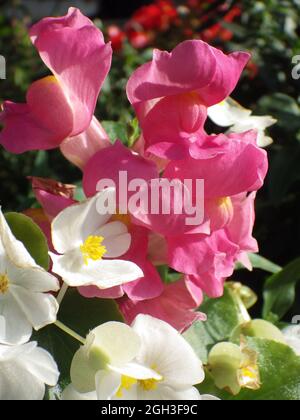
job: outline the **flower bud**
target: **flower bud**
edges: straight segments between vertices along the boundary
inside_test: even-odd
[[[231,341],[235,343],[239,343],[241,336],[261,338],[263,339],[272,340],[280,343],[287,344],[283,334],[277,327],[270,323],[264,320],[258,319],[243,324],[235,328],[231,336]]]
[[[237,396],[243,387],[244,388],[256,390],[260,388],[260,378],[259,369],[257,363],[257,353],[253,350],[245,346],[241,346],[231,343],[220,343],[214,346],[209,355],[208,362],[210,372],[214,380],[215,384],[219,389],[226,390],[232,394]]]

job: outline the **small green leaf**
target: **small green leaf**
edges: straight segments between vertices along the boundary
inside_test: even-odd
[[[128,142],[127,132],[127,128],[126,125],[120,122],[112,121],[103,121],[100,123],[104,126],[103,127],[107,133],[111,141],[114,142],[117,140],[121,140],[126,146]]]
[[[264,288],[264,298],[263,317],[268,320],[274,319],[274,314],[277,318],[280,321],[293,305],[295,298],[295,293],[296,286],[300,278],[300,257],[292,262],[276,274],[267,279]]]
[[[241,323],[241,313],[233,294],[229,287],[225,286],[224,294],[221,298],[215,299],[206,299],[199,309],[207,315],[207,321],[203,322],[199,321],[193,324],[191,328],[186,331],[184,335],[187,340],[201,359],[203,363],[206,363],[209,351],[213,345],[220,342],[227,341],[231,335],[232,331]]]
[[[259,269],[272,273],[278,273],[282,268],[276,264],[263,257],[258,254],[252,254],[252,253],[248,255],[250,256],[249,257],[254,269],[255,268]]]
[[[12,232],[17,239],[23,243],[29,253],[38,265],[42,267],[46,270],[50,269],[49,268],[49,260],[47,240],[45,236],[39,227],[28,217],[22,214],[18,213],[6,213],[5,217],[10,228]]]

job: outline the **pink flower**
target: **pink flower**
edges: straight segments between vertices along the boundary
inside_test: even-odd
[[[142,301],[144,302],[133,301],[126,298],[120,299],[118,302],[120,309],[127,323],[130,325],[138,314],[147,314],[167,322],[179,331],[182,332],[189,328],[196,320],[206,320],[206,316],[200,312],[196,312],[193,310],[197,309],[202,302],[202,292],[196,285],[187,279],[187,281],[183,280],[165,286],[164,292],[158,298]]]
[[[56,18],[45,18],[31,28],[30,36],[33,43],[47,67],[52,71],[53,75],[34,82],[30,87],[27,93],[26,104],[17,104],[8,101],[4,103],[0,121],[5,125],[0,137],[0,143],[8,150],[13,153],[22,153],[29,150],[43,150],[56,148],[67,138],[77,136],[87,130],[91,123],[99,93],[111,65],[112,52],[110,44],[105,44],[101,31],[95,27],[89,19],[82,15],[78,9],[70,8],[67,16]]]
[[[248,256],[249,252],[258,252],[258,245],[252,234],[255,218],[254,204],[256,193],[252,193],[248,197],[246,193],[238,196],[232,197],[233,209],[233,216],[232,220],[225,228],[213,233],[211,237],[200,239],[198,243],[196,239],[186,238],[188,242],[179,247],[174,240],[175,247],[172,251],[172,243],[170,246],[169,252],[174,264],[179,268],[179,264],[184,265],[184,259],[192,253],[197,254],[197,258],[194,259],[194,267],[191,263],[191,258],[185,269],[198,273],[189,276],[189,281],[199,287],[208,295],[212,297],[218,297],[223,295],[223,287],[225,280],[233,274],[236,262],[241,262],[247,269],[252,270],[252,266]]]
[[[253,131],[237,136],[231,136],[227,141],[227,146],[223,148],[223,153],[209,159],[198,160],[191,158],[185,160],[171,162],[166,169],[164,176],[171,179],[175,177],[181,179],[203,179],[205,186],[205,216],[210,226],[210,235],[197,234],[171,235],[167,236],[169,265],[177,271],[188,275],[193,282],[210,296],[214,297],[222,296],[224,280],[232,275],[236,262],[240,261],[249,268],[252,267],[246,254],[258,251],[257,243],[252,236],[255,217],[254,204],[256,192],[262,185],[267,172],[268,164],[266,152],[256,146],[255,141],[256,135]],[[247,192],[252,192],[248,197]]]
[[[169,159],[178,159],[189,152],[189,146],[205,135],[204,126],[207,116],[207,107],[217,104],[229,96],[234,89],[244,68],[250,57],[249,53],[237,52],[227,56],[220,51],[199,40],[182,42],[171,53],[155,50],[152,61],[140,67],[130,78],[127,87],[127,95],[136,112],[143,130],[143,134],[146,144],[146,149],[159,156]]]
[[[88,129],[84,132],[74,137],[70,137],[63,141],[60,147],[62,154],[72,163],[77,166],[81,169],[83,169],[92,156],[104,148],[111,146],[111,143],[107,134],[102,126],[98,120],[94,116]]]

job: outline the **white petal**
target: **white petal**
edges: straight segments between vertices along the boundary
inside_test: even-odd
[[[127,226],[123,223],[119,221],[115,221],[113,222],[107,223],[95,232],[95,235],[99,236],[103,236],[104,238],[108,238],[112,236],[118,236],[128,232],[128,230]]]
[[[96,389],[98,400],[111,400],[117,392],[120,387],[121,383],[121,375],[114,372],[113,372],[101,370],[96,374]]]
[[[76,352],[72,361],[70,373],[73,385],[78,392],[83,393],[87,393],[95,391],[95,378],[96,372],[90,365],[87,356],[87,345],[83,346]]]
[[[282,331],[286,340],[287,344],[291,347],[298,356],[300,356],[300,325],[293,325],[286,328]]]
[[[97,400],[97,396],[96,391],[88,393],[80,393],[76,391],[72,384],[69,384],[65,389],[62,394],[62,400],[68,400],[66,401],[77,400],[82,400],[86,401]]]
[[[137,265],[131,262],[120,260],[109,260],[89,261],[88,265],[84,264],[83,260],[76,256],[67,254],[63,256],[58,256],[50,253],[53,264],[52,271],[62,277],[65,282],[70,286],[75,287],[91,285],[95,285],[101,289],[106,289],[136,280],[143,277],[143,272]]]
[[[0,207],[0,238],[1,242],[6,254],[11,261],[18,266],[23,267],[37,267],[37,266],[34,260],[30,255],[25,247],[22,242],[18,241],[14,236],[11,231],[8,225]]]
[[[40,381],[31,375],[32,374],[23,368],[22,364],[13,361],[1,364],[0,377],[0,400],[42,400],[44,396],[45,390],[45,384]]]
[[[11,263],[8,264],[7,268],[10,281],[14,284],[35,292],[40,292],[59,291],[59,283],[56,277],[52,275],[44,270],[39,268],[23,268],[17,267]]]
[[[131,244],[131,236],[129,233],[125,233],[118,236],[111,236],[107,238],[104,239],[103,244],[106,248],[107,249],[107,253],[105,254],[105,258],[117,258],[123,256],[121,255],[125,255],[130,248]]]
[[[22,311],[24,316],[33,327],[34,329],[38,330],[46,326],[55,322],[59,306],[56,300],[52,295],[48,294],[31,292],[21,287],[15,285],[11,285],[10,292],[14,298],[15,304],[19,306]]]
[[[122,375],[126,376],[140,380],[150,379],[163,380],[162,376],[152,369],[146,367],[137,363],[132,362],[123,366],[115,367],[110,365],[109,368],[115,372],[119,373]]]
[[[24,343],[28,341],[32,333],[32,326],[24,315],[24,314],[20,307],[16,303],[13,297],[9,291],[4,297],[0,298],[0,342],[6,344],[10,344],[15,345]]]
[[[97,212],[97,201],[102,194],[108,194],[104,191],[99,193],[92,198],[82,203],[73,205],[62,211],[53,221],[51,226],[52,232],[52,239],[53,245],[56,251],[61,254],[64,254],[80,246],[85,241],[87,237],[93,234],[111,218],[111,215],[102,215]],[[111,194],[115,196],[115,192],[113,189]]]
[[[8,352],[6,346],[0,345],[0,355],[4,347],[4,351],[7,355],[6,360],[0,360],[0,400],[42,400],[45,392],[45,383],[40,379],[41,375],[36,376],[37,373],[32,358],[38,357],[41,362],[41,354],[35,343],[30,343],[20,346],[9,347]],[[48,368],[50,359],[50,367],[53,363],[52,358],[49,354],[48,358],[43,354],[42,358],[43,364],[47,364],[42,369]],[[53,383],[53,373],[49,377]]]
[[[242,120],[249,117],[251,114],[251,110],[246,109],[242,107],[242,106],[229,97],[226,101],[221,102],[221,103],[208,108],[208,115],[211,120],[217,125],[223,127],[229,127]]]
[[[201,395],[201,400],[212,401],[220,401],[220,399],[212,395],[204,394],[205,395]]]
[[[35,347],[30,353],[26,353],[22,355],[22,362],[24,367],[27,367],[28,371],[33,375],[39,380],[44,383],[50,386],[56,386],[59,376],[57,365],[54,360],[52,356],[48,352],[41,348]]]
[[[165,400],[174,401],[185,400],[183,401],[192,400],[200,400],[202,399],[198,390],[194,387],[192,387],[180,390],[173,388],[170,386],[165,386],[159,384],[155,390],[149,391],[144,390],[141,386],[138,386],[138,400]]]
[[[200,383],[204,380],[204,372],[202,364],[191,347],[178,331],[165,322],[147,315],[138,315],[133,323],[132,327],[138,334],[142,340],[142,348],[137,358],[138,362],[149,367],[154,366],[156,371],[164,377],[163,384],[178,388],[185,388]]]
[[[93,330],[88,335],[93,337],[93,339],[91,347],[97,347],[101,349],[104,354],[106,354],[109,359],[109,363],[114,366],[122,366],[132,361],[140,351],[141,343],[140,337],[132,328],[125,324],[111,321],[101,325]]]

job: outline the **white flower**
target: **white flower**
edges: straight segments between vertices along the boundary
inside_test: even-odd
[[[51,386],[55,386],[58,380],[59,374],[56,364],[50,354],[37,346],[36,342],[31,342],[26,344],[15,346],[9,346],[0,344],[0,400],[42,400],[45,393],[45,384]]]
[[[108,189],[99,193],[92,198],[82,203],[73,205],[62,211],[52,222],[52,242],[55,249],[60,255],[50,253],[53,263],[52,271],[62,277],[66,284],[73,287],[93,285],[105,289],[120,285],[143,277],[143,273],[137,265],[131,262],[114,259],[122,256],[129,250],[131,243],[131,237],[125,224],[119,221],[111,221],[112,214],[100,214],[97,210],[97,202],[105,197],[108,201],[115,200],[115,189]]]
[[[252,111],[243,107],[231,98],[228,99],[218,104],[208,108],[208,117],[217,125],[223,127],[230,127],[229,132],[232,133],[242,133],[253,129],[258,131],[258,146],[265,147],[273,143],[273,139],[265,134],[265,130],[277,122],[272,116],[252,116]]]
[[[50,294],[43,292],[56,291],[59,289],[59,284],[57,279],[36,264],[22,243],[15,238],[10,229],[0,209],[0,342],[6,344],[21,344],[28,341],[32,333],[32,328],[38,330],[47,325],[55,322],[58,309],[58,304],[55,298]]]
[[[72,384],[64,391],[63,399],[95,399],[97,394],[98,400],[187,400],[216,399],[211,396],[201,396],[194,385],[201,383],[204,379],[204,372],[202,364],[191,347],[175,329],[165,322],[147,315],[138,315],[131,327],[115,322],[106,323],[92,331],[87,338],[87,343],[76,354],[73,360],[71,371]]]
[[[296,355],[300,356],[300,325],[291,325],[282,331],[286,341],[289,346],[293,349],[296,354]]]

